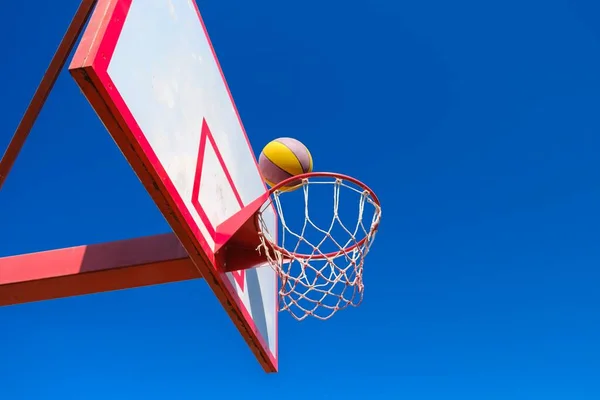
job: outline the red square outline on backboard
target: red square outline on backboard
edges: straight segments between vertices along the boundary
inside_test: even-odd
[[[219,271],[213,253],[175,187],[108,74],[108,68],[129,10],[133,0],[98,0],[96,7],[74,55],[69,70],[88,99],[109,130],[111,135],[173,229],[190,257],[226,310],[265,370],[272,372],[277,371],[278,351],[278,309],[275,310],[275,353],[271,353],[268,344],[261,335],[228,277]],[[201,24],[248,145],[251,149],[249,141],[216,55],[195,1],[192,1]],[[275,282],[274,305],[278,305],[277,278]]]
[[[199,201],[202,174],[206,152],[208,148],[207,145],[211,147],[216,156],[220,166],[224,173],[228,183],[235,197],[240,209],[244,208],[244,204],[231,176],[219,149],[216,143],[205,118],[203,118],[200,136],[200,140],[193,186],[191,202],[198,214],[204,225],[215,242],[217,241],[216,234],[216,227],[211,222]],[[241,290],[245,292],[245,270],[231,272]]]

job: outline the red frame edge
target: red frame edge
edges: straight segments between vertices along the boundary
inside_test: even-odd
[[[199,241],[193,227],[186,223],[187,217],[178,206],[177,199],[166,195],[170,181],[164,179],[164,171],[158,170],[150,158],[124,115],[123,111],[113,97],[119,96],[106,71],[120,32],[132,0],[99,0],[91,19],[72,60],[69,71],[115,141],[142,183],[169,223],[175,234],[188,253],[191,260],[198,270],[198,274],[204,277],[266,372],[277,372],[278,367],[277,362],[278,349],[272,355],[241,301],[230,293],[231,284],[221,271],[213,267],[213,260],[205,252],[206,243]],[[109,40],[103,40],[105,35]],[[107,87],[111,90],[109,94]]]

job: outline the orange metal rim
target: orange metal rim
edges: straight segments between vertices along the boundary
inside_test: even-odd
[[[381,206],[379,199],[373,190],[365,184],[359,180],[350,176],[338,173],[328,172],[312,172],[293,176],[280,182],[269,190],[270,197],[282,189],[294,182],[301,181],[310,183],[310,178],[331,178],[337,180],[350,182],[367,192],[375,205],[380,208]],[[357,248],[361,247],[378,228],[378,224],[371,229],[369,234],[353,245],[343,248],[336,252],[332,252],[324,254],[308,254],[292,252],[267,239],[270,246],[273,250],[282,254],[285,259],[298,259],[309,260],[332,259],[343,255]],[[280,191],[281,194],[286,193],[285,191]]]

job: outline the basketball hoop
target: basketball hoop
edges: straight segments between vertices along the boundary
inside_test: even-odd
[[[373,242],[380,222],[381,212],[379,200],[373,191],[357,179],[342,174],[318,172],[299,175],[286,179],[271,189],[269,199],[258,214],[259,225],[261,230],[259,250],[278,274],[281,281],[280,292],[280,309],[289,311],[296,320],[304,320],[308,315],[325,321],[338,311],[350,306],[359,306],[363,297],[363,264]],[[264,210],[272,205],[276,208],[279,221],[281,241],[279,245],[267,231]],[[284,207],[282,197],[296,197],[299,205]],[[290,209],[297,210],[303,202],[303,214],[293,214],[289,219]],[[327,197],[331,201],[332,211],[325,210]],[[310,206],[318,206],[318,209],[309,210],[309,193],[313,202]]]

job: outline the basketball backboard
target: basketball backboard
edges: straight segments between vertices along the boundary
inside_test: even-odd
[[[196,4],[194,0],[99,0],[68,69],[163,214],[192,260],[212,289],[265,369],[269,371],[277,371],[278,343],[278,309],[277,274],[267,265],[240,271],[224,272],[216,253],[220,246],[217,227],[258,198],[266,193],[253,152]],[[265,213],[272,236],[277,234],[274,208]]]

